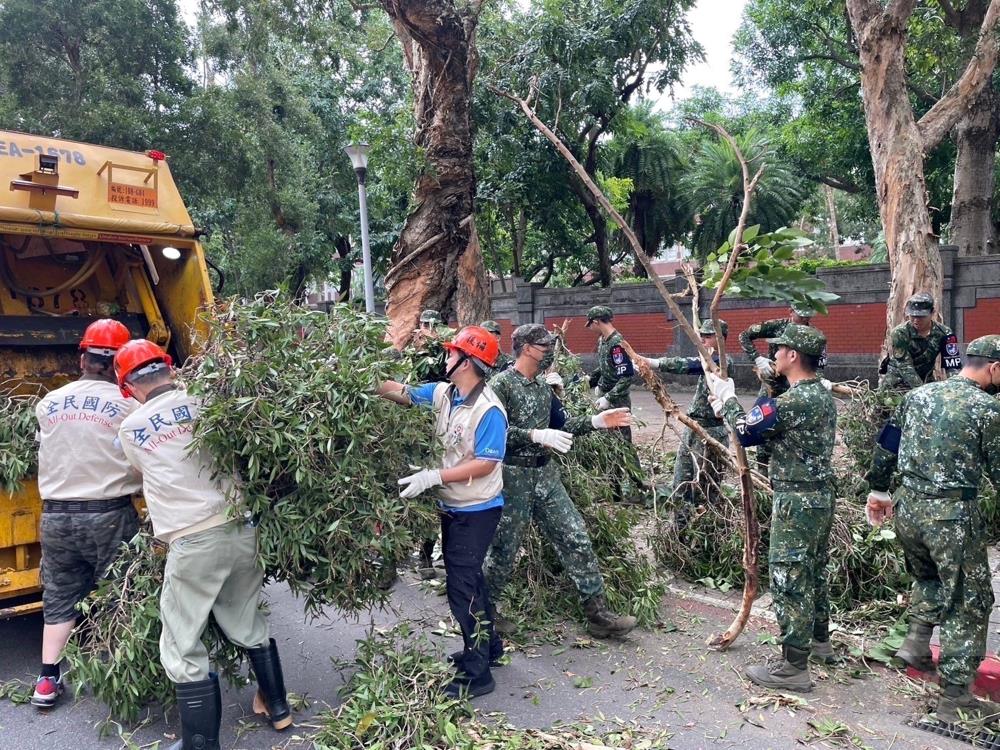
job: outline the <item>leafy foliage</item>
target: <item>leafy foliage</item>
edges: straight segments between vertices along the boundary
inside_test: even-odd
[[[259,519],[259,555],[270,578],[287,582],[293,591],[304,596],[306,611],[316,613],[328,603],[352,612],[384,601],[385,593],[379,586],[382,567],[406,556],[433,525],[436,514],[428,501],[405,501],[398,496],[397,478],[409,473],[407,466],[428,460],[433,436],[433,424],[426,410],[404,409],[374,395],[378,384],[392,376],[395,362],[385,355],[384,325],[341,304],[328,315],[303,309],[271,295],[262,295],[245,304],[231,303],[211,313],[211,331],[203,353],[186,364],[183,375],[193,392],[206,399],[194,437],[213,454],[220,467],[232,468],[240,477],[244,508]]]
[[[612,720],[599,732],[592,726],[557,726],[546,730],[518,729],[503,721],[486,723],[480,720],[467,702],[445,697],[439,690],[451,679],[454,669],[440,659],[434,646],[424,636],[415,636],[411,626],[405,622],[384,633],[374,633],[358,643],[354,672],[342,690],[343,704],[320,717],[321,730],[311,739],[318,750],[405,750],[412,747],[427,750],[475,750],[480,747],[495,750],[572,750],[588,742],[609,747],[661,747],[670,736],[658,728],[633,726]]]
[[[12,493],[18,490],[24,478],[35,473],[37,466],[37,444],[35,440],[37,425],[34,410],[38,397],[15,394],[13,391],[0,392],[0,486],[5,492]]]
[[[823,291],[824,283],[798,265],[790,264],[796,249],[810,245],[812,241],[801,231],[783,227],[775,231],[760,235],[758,224],[745,229],[743,241],[748,247],[741,254],[727,290],[730,295],[780,301],[805,305],[820,313],[826,313],[826,305],[838,299],[838,295]],[[703,285],[711,289],[717,287],[723,277],[735,239],[735,229],[715,253],[708,254]]]
[[[133,724],[150,704],[157,703],[168,708],[175,702],[174,687],[160,663],[159,641],[161,629],[159,615],[159,599],[166,559],[165,553],[157,550],[148,531],[142,531],[125,546],[96,590],[78,606],[84,617],[74,632],[65,652],[75,683],[87,688],[109,709],[109,719]],[[240,673],[244,652],[227,641],[212,619],[203,637],[216,672],[232,684],[245,685],[248,681]]]

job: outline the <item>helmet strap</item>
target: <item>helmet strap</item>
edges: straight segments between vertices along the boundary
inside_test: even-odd
[[[450,379],[452,375],[470,356],[462,352],[460,356],[456,363],[450,369],[449,368],[445,374],[446,379]]]

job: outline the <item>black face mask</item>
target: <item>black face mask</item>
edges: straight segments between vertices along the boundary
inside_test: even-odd
[[[553,349],[550,349],[546,351],[538,362],[538,366],[540,371],[548,370],[553,364],[555,357],[555,353]]]

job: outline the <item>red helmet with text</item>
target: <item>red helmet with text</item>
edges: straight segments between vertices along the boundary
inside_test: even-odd
[[[443,344],[444,348],[450,351],[455,350],[480,361],[491,368],[495,366],[499,353],[499,346],[497,338],[488,331],[480,326],[471,325],[463,328],[458,332],[452,341]]]
[[[118,349],[131,339],[131,334],[126,326],[120,322],[109,318],[104,318],[91,323],[86,329],[80,342],[79,347],[81,351],[108,357],[113,356]]]
[[[118,385],[123,395],[127,397],[132,396],[131,389],[126,381],[132,376],[146,374],[161,369],[169,369],[172,365],[172,358],[160,346],[146,339],[135,339],[124,344],[117,352],[114,359],[114,367]]]

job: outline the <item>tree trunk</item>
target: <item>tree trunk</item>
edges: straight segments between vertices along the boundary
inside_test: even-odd
[[[839,237],[839,230],[834,191],[829,185],[823,184],[822,189],[824,193],[828,215],[828,228],[831,247],[830,255],[835,261],[838,257]]]
[[[902,320],[906,298],[918,291],[931,292],[940,307],[942,288],[942,264],[929,214],[923,160],[926,153],[935,147],[973,102],[992,74],[997,58],[997,40],[993,33],[1000,10],[1000,0],[992,0],[983,20],[983,32],[967,67],[957,83],[917,123],[909,100],[904,64],[905,34],[916,0],[891,0],[886,8],[880,0],[846,0],[849,18],[859,51],[863,105],[876,181],[876,192],[887,245],[892,278],[887,306],[887,333]]]
[[[473,222],[471,226],[469,246],[460,259],[458,273],[458,289],[456,309],[459,325],[475,325],[492,317],[490,299],[490,284],[484,265],[477,231]]]
[[[463,254],[473,245],[477,250],[471,263],[479,265],[479,269],[466,272],[467,281],[485,276],[473,226],[475,184],[471,121],[471,86],[478,65],[474,35],[481,3],[459,4],[452,0],[381,0],[381,4],[391,19],[413,81],[416,124],[415,143],[424,152],[425,162],[414,189],[413,207],[392,253],[390,269],[386,277],[389,336],[395,346],[404,346],[414,334],[422,308],[444,310],[453,307],[465,308],[466,302],[455,305]]]
[[[1000,129],[999,97],[991,86],[986,85],[968,115],[959,121],[955,129],[957,148],[950,227],[950,243],[958,246],[958,256],[981,256],[997,253],[996,236],[991,214],[994,185],[994,161]]]
[[[351,252],[351,247],[349,238],[344,235],[337,235],[335,242],[335,247],[341,262],[340,267],[340,277],[338,288],[337,302],[348,302],[351,298],[351,286],[353,273],[353,266],[345,262]]]

